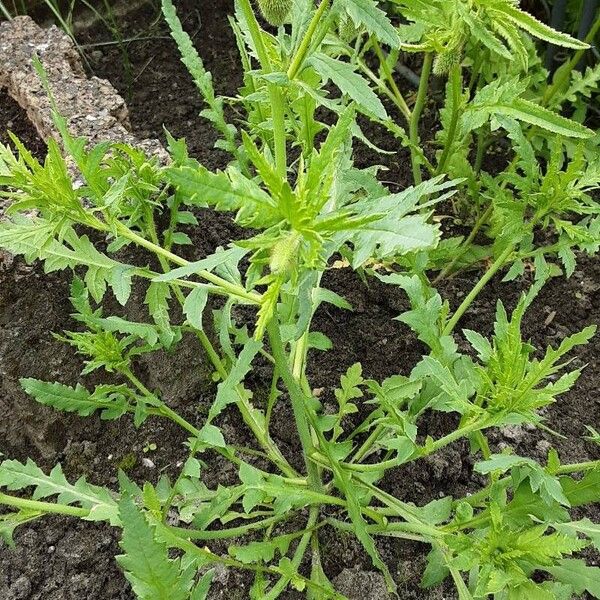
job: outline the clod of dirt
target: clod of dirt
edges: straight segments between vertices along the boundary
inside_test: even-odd
[[[384,579],[380,573],[372,571],[366,571],[346,568],[333,581],[336,590],[347,596],[349,600],[391,600],[392,596],[387,591]]]

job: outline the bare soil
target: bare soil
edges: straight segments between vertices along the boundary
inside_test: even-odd
[[[93,418],[82,419],[43,409],[20,391],[19,377],[36,377],[74,384],[81,369],[81,360],[67,347],[52,337],[52,333],[75,327],[68,300],[69,274],[45,274],[39,266],[28,267],[20,260],[0,255],[0,453],[21,460],[31,457],[46,469],[60,461],[70,479],[84,475],[94,483],[116,486],[117,468],[123,468],[134,480],[155,482],[162,473],[173,474],[185,456],[184,435],[169,423],[152,419],[137,431],[127,419],[109,423]],[[122,23],[124,37],[149,36],[154,39],[129,43],[130,70],[124,68],[121,51],[116,46],[102,46],[89,54],[94,73],[111,81],[128,101],[133,129],[142,137],[164,137],[163,126],[176,136],[185,136],[192,154],[210,168],[223,167],[227,158],[213,147],[216,135],[199,115],[201,101],[153,5],[145,4]],[[127,600],[135,598],[112,557],[118,553],[118,532],[107,526],[51,517],[16,531],[16,551],[0,546],[0,597],[9,600],[61,600],[87,598],[98,600]],[[365,376],[379,380],[397,373],[408,374],[425,350],[406,326],[392,319],[408,307],[403,293],[371,279],[366,285],[347,269],[328,271],[323,284],[345,297],[355,309],[351,312],[323,306],[316,317],[315,328],[330,337],[336,350],[310,354],[308,375],[313,388],[322,388],[325,403],[349,365],[361,361]],[[547,424],[566,438],[551,438],[546,432],[514,429],[496,433],[491,441],[495,448],[508,443],[519,453],[543,460],[551,442],[566,463],[600,458],[600,449],[581,438],[586,424],[600,427],[600,346],[597,339],[577,352],[573,367],[588,365],[574,390],[546,412]],[[558,344],[562,338],[600,320],[600,260],[584,259],[571,279],[556,278],[544,288],[525,318],[524,333],[538,348]],[[138,365],[138,375],[195,424],[201,422],[214,392],[209,369],[199,349],[190,341],[180,353],[155,355]],[[185,1],[176,3],[219,92],[233,95],[241,80],[235,43],[226,18],[233,8],[230,0]],[[461,496],[479,486],[466,447],[458,442],[436,457],[390,472],[383,485],[402,499],[420,504],[443,495]],[[385,598],[380,579],[357,540],[325,527],[320,534],[325,571],[341,592],[356,600]],[[429,593],[417,587],[428,550],[420,544],[388,539],[378,542],[381,553],[396,578],[401,598],[428,600],[456,597],[450,586]],[[496,278],[489,284],[460,323],[488,335],[492,329],[497,297],[513,308],[527,279],[506,285]],[[203,211],[190,256],[203,256],[241,234],[228,216]],[[9,127],[40,157],[46,149],[18,106],[0,92],[0,141],[6,142],[4,131]],[[409,182],[407,153],[380,157],[358,143],[355,162],[363,165],[384,162],[389,169],[384,178],[402,190]],[[301,464],[300,449],[291,422],[291,410],[284,400],[277,405],[272,434],[290,460]],[[246,598],[250,581],[243,573],[221,570],[209,597],[227,600]],[[470,273],[441,283],[438,290],[455,307],[471,288],[478,274]],[[251,442],[236,412],[227,411],[221,423],[227,438],[241,444]],[[207,484],[211,486],[235,480],[234,469],[208,455]],[[441,436],[455,426],[451,418],[435,417],[421,424],[423,434]],[[80,43],[108,41],[110,35],[99,27],[79,32]],[[396,149],[396,143],[375,130],[366,128],[366,133],[383,148]],[[252,384],[259,389],[269,381],[267,366],[254,372]],[[143,314],[141,290],[135,290],[130,315]],[[290,591],[281,598],[292,600],[303,596]],[[599,507],[587,512],[591,518],[600,518]],[[144,452],[150,442],[157,445],[157,451]]]

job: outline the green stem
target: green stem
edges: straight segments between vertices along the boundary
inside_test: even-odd
[[[287,518],[290,515],[286,514],[269,517],[262,520],[253,522],[245,525],[227,528],[220,530],[210,530],[212,531],[190,529],[179,527],[170,527],[171,530],[180,536],[192,540],[211,540],[224,539],[242,536],[250,532],[266,528]]]
[[[237,405],[244,421],[251,429],[257,440],[267,453],[270,460],[288,477],[295,477],[298,475],[261,427],[260,423],[256,421],[252,413],[253,408],[246,399],[244,394],[240,393],[240,389],[236,389],[238,397]],[[199,437],[200,431],[178,414],[163,403],[161,406],[155,408],[155,412],[172,420],[190,433],[195,437]],[[123,374],[146,396],[156,399],[156,395],[151,392],[130,370],[124,370]],[[210,341],[204,332],[198,332],[200,340],[207,344],[205,348],[211,348],[210,356],[216,360],[217,368],[222,376],[227,374]],[[225,456],[231,460],[231,456],[228,452]]]
[[[275,170],[282,179],[287,179],[287,155],[285,121],[285,111],[284,98],[280,89],[274,84],[269,83],[268,86],[271,104],[274,141]]]
[[[409,134],[410,140],[413,146],[417,146],[419,142],[419,136],[418,131],[420,118],[426,102],[429,81],[433,60],[433,52],[427,52],[424,57],[417,97],[416,102],[411,115],[409,126]],[[422,182],[422,178],[419,158],[411,146],[411,159],[414,182],[416,185]]]
[[[486,426],[486,422],[482,420],[476,420],[453,431],[449,434],[433,442],[430,447],[415,450],[414,454],[410,457],[401,459],[397,458],[376,463],[360,464],[355,464],[360,458],[356,458],[357,454],[350,463],[339,463],[339,466],[351,472],[362,473],[375,472],[397,467],[434,453],[444,447],[457,440],[481,429]],[[311,456],[312,460],[327,468],[327,458],[318,452],[314,452]]]
[[[442,335],[450,335],[462,316],[470,306],[481,291],[485,286],[502,267],[514,249],[514,245],[510,244],[506,248],[486,272],[457,309],[443,330]]]
[[[400,111],[404,114],[404,110],[402,104],[393,92],[388,87],[385,82],[372,71],[364,61],[357,57],[353,57],[357,65],[362,72],[376,85],[378,90],[394,103]],[[408,116],[406,120],[410,120]]]
[[[444,172],[449,157],[453,148],[456,135],[459,117],[459,108],[462,92],[462,74],[460,64],[456,64],[451,68],[450,75],[450,81],[452,88],[452,109],[451,118],[447,133],[443,151],[436,170],[436,176]]]
[[[170,419],[187,431],[194,437],[198,437],[200,433],[198,429],[162,402],[161,405],[153,407],[153,413],[161,415]],[[135,376],[131,370],[127,368],[120,371],[143,395],[155,401],[161,402],[153,392],[152,392]]]
[[[593,470],[600,467],[600,460],[593,460],[584,462],[561,465],[556,469],[555,474],[560,475],[568,474],[578,472]]]
[[[117,220],[116,225],[116,229],[119,234],[129,240],[180,266],[188,266],[190,262],[146,239],[133,231]],[[219,287],[227,294],[255,304],[261,304],[261,296],[253,292],[249,292],[243,287],[232,283],[205,270],[199,270],[195,274]]]
[[[493,202],[488,207],[478,220],[465,241],[461,246],[461,247],[450,262],[438,275],[433,282],[434,285],[449,274],[454,266],[462,257],[467,252],[481,228],[489,219],[493,212]]]
[[[287,72],[287,76],[290,81],[295,78],[303,65],[305,59],[317,28],[321,22],[323,14],[329,5],[329,0],[322,0],[317,10],[313,16],[297,50],[293,57]]]
[[[486,136],[484,133],[483,129],[480,129],[477,134],[477,141],[476,154],[475,161],[473,169],[476,174],[480,173],[483,161],[488,145],[486,142]]]
[[[267,454],[270,460],[288,477],[295,477],[298,475],[285,458],[277,446],[271,439],[268,433],[268,426],[266,431],[258,420],[254,417],[254,409],[247,398],[243,387],[240,383],[235,388],[238,399],[236,403],[244,421]],[[223,363],[214,348],[208,337],[204,331],[197,331],[197,335],[209,358],[222,380],[226,379],[228,374]]]
[[[547,106],[550,101],[559,90],[561,90],[582,58],[587,49],[581,49],[576,52],[566,66],[560,68],[557,74],[556,80],[547,88],[541,102],[542,106]],[[600,14],[596,19],[592,27],[586,36],[584,42],[591,44],[600,29]]]
[[[365,456],[380,436],[382,432],[386,429],[386,426],[382,424],[378,424],[373,430],[368,437],[354,455],[351,462],[354,463],[359,463]]]
[[[305,462],[311,485],[317,491],[322,488],[318,467],[309,457],[314,451],[313,442],[308,419],[306,414],[305,397],[298,383],[290,369],[288,361],[283,345],[279,329],[278,319],[274,317],[267,326],[267,330],[276,367],[289,392],[291,402],[297,429],[303,450]]]
[[[49,514],[57,514],[82,518],[87,517],[91,513],[89,509],[54,503],[26,499],[0,493],[0,505],[10,506],[15,508]]]
[[[411,112],[393,77],[392,73],[386,58],[376,38],[372,36],[372,44],[379,60],[381,69],[396,99],[396,104],[409,122],[411,118]]]
[[[245,19],[247,27],[256,50],[259,61],[263,70],[268,73],[272,71],[271,63],[268,54],[267,50],[264,44],[261,29],[253,10],[249,0],[237,0]]]
[[[266,83],[270,99],[274,141],[274,151],[276,171],[284,180],[287,175],[287,164],[285,122],[285,107],[283,95],[280,88],[275,83]],[[257,20],[249,0],[239,0],[239,5],[243,13],[263,71],[267,74],[273,71],[268,52],[263,40],[263,33]]]
[[[200,435],[200,431],[177,413],[164,404],[158,410],[162,415],[170,419],[177,424],[190,433],[192,436],[197,437]]]
[[[277,386],[279,379],[279,373],[276,367],[275,369],[274,367],[271,385],[266,405],[265,420],[267,430],[268,430],[270,423],[273,409],[279,393]]]
[[[307,523],[306,531],[302,536],[292,558],[292,565],[295,571],[297,571],[303,558],[309,543],[312,537],[315,533],[314,528],[317,522],[319,512],[318,507],[311,506]],[[288,585],[290,580],[289,576],[282,576],[269,592],[262,600],[274,600],[279,597]]]
[[[409,523],[413,525],[413,529],[433,538],[441,537],[442,533],[438,529],[422,521],[419,515],[415,513],[416,507],[410,505],[403,502],[371,483],[359,478],[360,484],[367,488],[382,502],[396,511],[397,515]]]
[[[412,532],[416,527],[408,523],[397,523],[395,522],[384,525],[370,524],[366,526],[367,531],[372,534],[407,539],[424,543],[431,543],[430,538]],[[355,532],[354,524],[342,521],[332,518],[328,518],[327,523],[338,529],[348,532]]]

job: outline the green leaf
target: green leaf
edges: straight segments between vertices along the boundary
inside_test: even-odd
[[[477,352],[480,360],[484,363],[488,363],[493,354],[493,349],[491,343],[482,335],[476,331],[465,329],[463,332],[466,338]]]
[[[208,109],[202,111],[202,116],[209,119],[226,140],[220,146],[237,156],[236,131],[234,126],[227,123],[224,114],[222,98],[215,96],[211,73],[207,71],[188,34],[184,31],[180,21],[177,16],[176,10],[171,0],[162,0],[162,10],[165,20],[169,26],[172,36],[176,43],[181,54],[181,60],[188,70],[208,107]]]
[[[554,578],[561,582],[571,585],[575,593],[579,595],[587,591],[595,598],[600,598],[600,567],[588,567],[583,560],[575,559],[564,559],[556,566],[542,568],[550,573]]]
[[[183,310],[188,322],[194,327],[200,330],[203,330],[203,314],[208,298],[208,288],[204,286],[200,286],[193,289],[186,298],[184,303]]]
[[[348,95],[363,111],[380,119],[387,119],[387,114],[383,105],[375,93],[369,86],[365,79],[355,71],[354,67],[349,64],[333,58],[321,53],[315,53],[310,58],[309,62],[318,73],[322,76],[324,80],[331,80],[340,90],[344,94]]]
[[[385,13],[379,8],[374,0],[348,0],[345,4],[345,9],[356,25],[362,24],[369,32],[377,36],[380,41],[394,48],[400,47],[400,39],[394,27]]]
[[[422,208],[428,205],[427,199],[434,194],[438,194],[435,203],[454,195],[457,181],[443,182],[443,176],[426,181],[417,186],[411,187],[399,193],[360,201],[350,205],[359,217],[370,215],[372,218],[355,230],[343,231],[339,236],[354,245],[354,252],[351,265],[356,268],[369,258],[383,259],[400,256],[409,252],[433,248],[437,245],[440,235],[439,228],[435,225],[430,224],[427,213],[408,215],[419,206]]]
[[[121,333],[127,335],[131,335],[143,340],[150,346],[154,346],[158,341],[161,331],[157,326],[148,323],[134,322],[112,315],[106,318],[75,314],[75,318],[85,323],[88,327],[115,333]]]
[[[596,469],[587,472],[581,480],[576,480],[569,477],[560,477],[560,483],[562,488],[566,496],[573,507],[600,502],[600,469]]]
[[[132,282],[132,273],[131,269],[125,266],[119,266],[114,268],[110,277],[110,285],[118,302],[123,306],[126,304],[131,294]]]
[[[80,416],[89,416],[97,411],[101,411],[101,418],[105,420],[116,419],[128,411],[129,404],[124,394],[127,390],[126,386],[98,386],[92,394],[84,387],[79,384],[74,388],[55,382],[46,382],[31,378],[22,378],[20,382],[25,392],[41,404],[68,412],[75,412]]]
[[[333,343],[326,335],[321,332],[311,331],[308,337],[308,347],[316,349],[316,350],[325,351],[329,350],[333,348]]]
[[[248,253],[248,249],[242,248],[238,246],[233,246],[225,250],[219,249],[211,255],[198,261],[192,262],[187,265],[171,270],[154,278],[153,281],[158,282],[166,282],[196,274],[203,270],[210,272],[217,268],[230,263],[235,265]]]
[[[250,369],[252,361],[262,347],[262,342],[253,339],[249,339],[244,346],[226,379],[218,385],[216,398],[209,411],[209,421],[215,419],[228,404],[236,402],[239,398],[239,390],[235,389],[239,386]],[[245,389],[243,393],[248,394]]]
[[[244,226],[266,228],[277,223],[280,219],[278,214],[276,202],[252,180],[247,178],[234,168],[230,168],[227,172],[211,172],[199,164],[197,167],[185,166],[167,168],[165,172],[166,179],[183,195],[184,204],[195,206],[214,206],[217,210],[236,212],[236,221]]]
[[[101,301],[108,285],[112,287],[118,300],[124,304],[129,296],[131,274],[135,271],[135,267],[119,263],[96,249],[87,236],[79,236],[70,228],[63,230],[61,242],[53,238],[57,233],[56,226],[38,217],[32,218],[15,217],[13,221],[0,222],[0,246],[16,255],[23,255],[28,263],[37,259],[44,261],[44,270],[48,273],[69,268],[84,267],[87,271],[84,279],[91,295],[97,302]]]
[[[167,545],[157,540],[153,529],[146,520],[143,513],[137,508],[130,497],[124,496],[119,505],[119,512],[123,528],[122,538],[120,544],[125,553],[116,557],[139,600],[189,600],[189,592],[192,582],[192,572],[182,573],[180,560],[169,560]]]
[[[291,542],[299,535],[296,532],[291,534],[281,535],[265,541],[252,542],[244,546],[238,546],[234,545],[230,546],[228,550],[230,555],[236,559],[244,563],[249,564],[261,562],[269,562],[273,560],[276,552],[279,552],[280,556],[284,556],[287,552]]]
[[[427,556],[427,564],[421,579],[421,586],[424,588],[430,588],[438,585],[446,579],[450,572],[447,566],[442,553],[438,548],[434,547]]]
[[[575,49],[585,49],[589,47],[585,42],[576,39],[564,33],[558,31],[546,25],[528,13],[508,2],[498,2],[493,4],[493,8],[490,9],[490,15],[492,16],[494,12],[500,13],[512,21],[518,26],[537,38],[558,46]]]
[[[499,471],[504,472],[511,470],[515,484],[527,478],[533,492],[539,491],[549,505],[552,501],[556,501],[565,506],[569,507],[570,503],[568,497],[564,492],[558,479],[544,470],[541,466],[532,459],[513,455],[498,454],[492,456],[487,460],[476,463],[474,470],[479,473],[486,474]]]
[[[538,126],[550,132],[567,137],[585,139],[593,137],[595,135],[593,131],[582,125],[572,120],[561,116],[531,101],[521,98],[515,98],[511,104],[503,105],[495,105],[494,112],[515,118],[530,124]]]
[[[589,518],[585,518],[580,520],[565,523],[553,524],[553,527],[558,531],[575,537],[577,533],[581,533],[590,539],[598,551],[600,548],[600,524],[592,522]]]
[[[207,422],[202,428],[199,435],[198,440],[204,444],[211,447],[215,447],[226,448],[227,446],[221,430],[217,427]]]
[[[440,233],[437,227],[428,223],[426,215],[410,215],[398,221],[391,218],[384,218],[362,225],[350,238],[355,248],[351,265],[355,268],[361,265],[369,258],[383,259],[393,257],[397,257],[407,253],[435,247],[438,241]]]
[[[496,37],[479,17],[479,15],[475,15],[470,7],[465,6],[461,12],[461,16],[466,22],[473,37],[492,51],[506,59],[513,60],[513,56],[507,47]]]
[[[215,572],[215,569],[209,569],[201,578],[198,583],[192,591],[190,596],[190,600],[207,600],[210,589]]]
[[[15,546],[13,538],[13,534],[16,528],[21,525],[32,521],[43,515],[43,513],[26,509],[22,509],[17,512],[10,512],[0,515],[0,540],[3,540],[10,548],[14,548]]]
[[[56,496],[59,503],[70,505],[76,504],[90,511],[88,515],[82,518],[91,521],[108,521],[115,526],[120,524],[117,503],[108,490],[88,483],[84,477],[79,478],[75,484],[70,484],[65,477],[60,464],[56,465],[48,476],[29,458],[25,464],[15,460],[8,460],[0,463],[0,486],[5,487],[11,491],[22,490],[29,487],[34,487],[32,498],[37,500]]]
[[[171,297],[170,288],[168,284],[160,282],[151,282],[146,293],[144,302],[148,307],[149,313],[152,318],[158,327],[160,334],[161,342],[168,347],[174,342],[175,335],[171,328],[169,312],[169,305],[168,301]]]
[[[431,406],[437,410],[448,412],[456,411],[461,414],[473,411],[476,408],[470,400],[473,391],[472,387],[472,383],[465,379],[458,380],[447,366],[443,365],[439,360],[430,356],[426,356],[421,361],[413,370],[411,374],[411,379],[415,380],[419,380],[426,377],[431,379],[442,392],[432,401]]]

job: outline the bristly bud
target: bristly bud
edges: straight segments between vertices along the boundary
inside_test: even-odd
[[[272,273],[278,275],[289,272],[293,266],[298,248],[300,244],[301,238],[300,234],[296,232],[291,232],[284,237],[278,240],[271,250],[271,254],[269,266]]]
[[[463,53],[463,48],[461,44],[454,47],[446,49],[435,57],[432,70],[434,75],[439,76],[447,75],[451,69],[462,61]]]
[[[258,5],[263,16],[268,23],[274,26],[278,27],[284,24],[292,7],[293,0],[258,0]]]
[[[338,26],[338,34],[341,40],[348,43],[355,39],[359,31],[359,28],[357,28],[352,19],[347,15],[343,15],[339,17]]]

